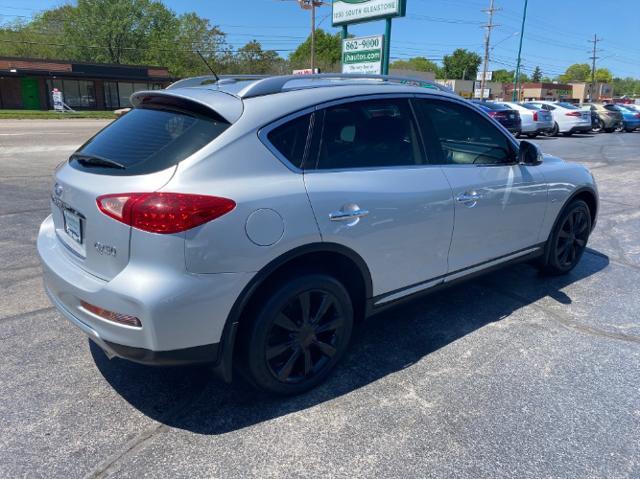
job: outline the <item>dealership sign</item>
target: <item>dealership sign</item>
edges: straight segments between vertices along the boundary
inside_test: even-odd
[[[382,69],[383,47],[383,35],[359,37],[344,39],[342,43],[342,73],[373,74],[381,74]]]
[[[334,26],[342,25],[385,18],[405,16],[406,10],[406,0],[334,0],[332,4],[332,22]]]

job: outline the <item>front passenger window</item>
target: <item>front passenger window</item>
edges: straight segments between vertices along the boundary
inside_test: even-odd
[[[492,165],[513,163],[514,153],[511,143],[505,135],[479,113],[466,106],[454,102],[435,100],[418,99],[416,103],[419,122],[428,153],[432,156],[439,159],[438,164],[481,164]]]

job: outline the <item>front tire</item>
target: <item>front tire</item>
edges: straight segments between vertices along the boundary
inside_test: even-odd
[[[277,286],[261,309],[257,310],[244,334],[244,371],[247,378],[254,386],[265,391],[282,395],[294,395],[307,391],[325,380],[347,350],[353,326],[354,314],[351,298],[344,286],[333,277],[323,274],[304,274]]]
[[[544,258],[541,268],[543,272],[552,275],[560,275],[568,273],[578,264],[585,250],[591,230],[591,218],[588,205],[583,200],[575,200],[562,211],[547,242]]]

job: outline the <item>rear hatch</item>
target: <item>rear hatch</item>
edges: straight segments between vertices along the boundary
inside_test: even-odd
[[[97,198],[103,195],[153,192],[163,187],[172,177],[179,163],[212,141],[230,126],[231,122],[211,107],[176,96],[170,96],[163,92],[138,99],[138,107],[112,123],[79,148],[56,173],[52,197],[52,214],[58,239],[64,246],[67,256],[84,270],[108,281],[124,268],[129,261],[131,227],[108,216],[98,209]]]

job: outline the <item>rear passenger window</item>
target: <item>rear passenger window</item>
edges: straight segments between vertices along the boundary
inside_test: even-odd
[[[452,102],[420,99],[416,101],[418,118],[428,152],[433,152],[438,164],[488,164],[492,165],[512,163],[514,157],[512,145],[505,135],[480,114],[468,107]]]
[[[307,114],[296,118],[275,128],[268,133],[267,137],[270,143],[291,163],[298,168],[302,167],[310,122],[311,114]]]
[[[387,167],[423,164],[422,153],[408,100],[404,99],[392,99],[388,100],[374,100],[354,102],[330,107],[325,110],[322,134],[318,154],[318,169],[327,169]]]

